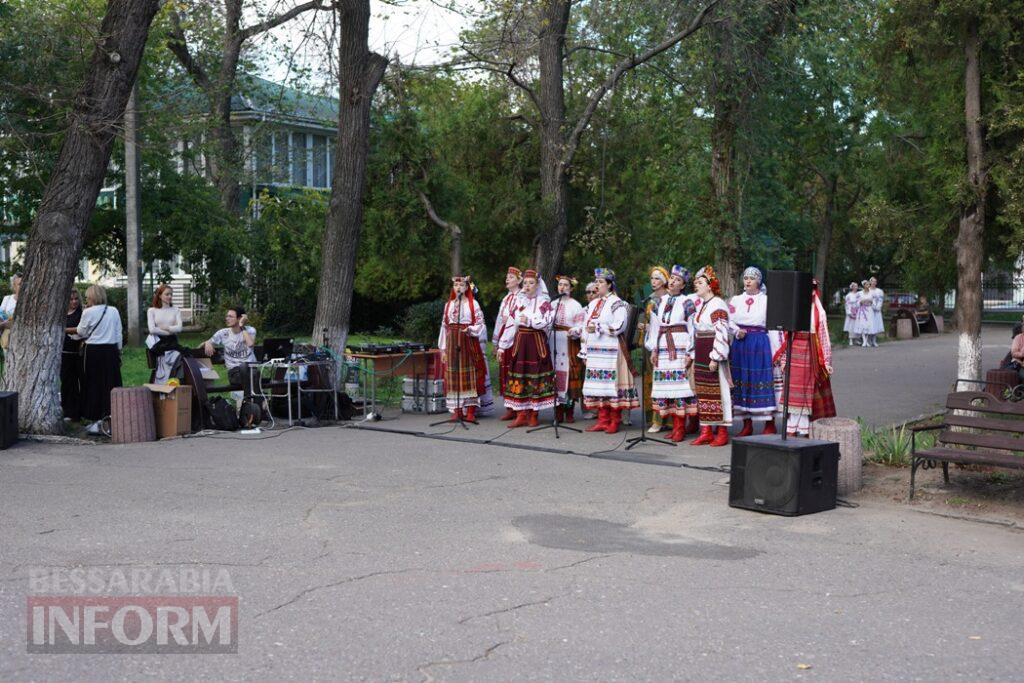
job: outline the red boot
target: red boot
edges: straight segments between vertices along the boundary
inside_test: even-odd
[[[563,407],[563,417],[565,422],[570,424],[575,423],[574,410],[574,405],[568,404]]]
[[[516,411],[510,408],[506,408],[506,413],[499,419],[502,421],[506,421],[513,420],[516,416]]]
[[[713,441],[711,441],[709,445],[713,447],[719,447],[727,445],[729,442],[729,435],[728,428],[724,426],[718,426],[716,434]]]
[[[515,419],[509,427],[510,428],[516,428],[526,426],[529,420],[529,411],[522,410],[524,411],[516,411]]]
[[[537,427],[539,423],[539,411],[535,410],[527,411],[529,413],[527,426],[532,427]]]
[[[777,434],[774,419],[770,418],[765,424],[765,425],[761,435]]]
[[[453,410],[449,422],[457,422],[462,416],[462,411],[460,408]]]
[[[610,419],[607,427],[605,431],[609,434],[613,434],[618,433],[621,422],[621,417],[622,409],[610,409]]]
[[[694,434],[698,432],[699,426],[699,417],[694,414],[689,414],[685,416],[686,425],[685,430],[686,434]]]
[[[674,442],[682,442],[685,438],[685,421],[678,415],[674,417],[673,422],[672,431],[669,439]]]
[[[465,417],[465,421],[476,423],[476,414],[477,406],[469,406],[466,408]]]
[[[753,426],[752,419],[746,417],[743,421],[743,426],[741,431],[736,434],[737,437],[743,437],[750,436],[753,432]]]
[[[598,408],[598,418],[596,423],[585,430],[588,432],[593,432],[604,431],[608,428],[611,417],[611,409],[605,405]]]
[[[705,425],[700,428],[700,435],[690,444],[696,446],[710,444],[713,440],[712,427]]]

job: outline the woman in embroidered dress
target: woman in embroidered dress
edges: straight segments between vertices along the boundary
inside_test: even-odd
[[[699,303],[692,319],[693,333],[690,352],[693,359],[691,375],[698,403],[698,412],[701,425],[699,437],[693,441],[691,445],[725,446],[729,440],[728,428],[732,423],[732,408],[730,388],[731,379],[728,365],[730,345],[728,306],[720,297],[720,282],[709,264],[699,271],[693,281]]]
[[[574,423],[574,403],[582,397],[582,381],[583,361],[579,358],[581,337],[584,319],[584,309],[571,295],[576,282],[575,278],[559,274],[556,278],[559,295],[553,303],[554,312],[553,325],[548,344],[554,358],[555,379],[557,398],[555,409],[556,419],[560,422]]]
[[[857,282],[851,282],[849,286],[849,291],[844,298],[845,317],[843,330],[847,334],[849,345],[852,346],[857,335],[854,331],[856,324],[857,314],[860,298],[859,288]]]
[[[585,297],[586,303],[582,306],[585,314],[591,301],[597,299],[597,282],[591,281],[585,286]],[[580,351],[578,356],[583,367],[583,371],[585,374],[586,360],[587,354],[585,329],[581,327],[580,346]],[[598,415],[593,411],[591,411],[583,404],[581,412],[582,417],[587,420],[596,419]]]
[[[668,295],[669,272],[663,267],[655,265],[650,272],[650,283],[652,291],[645,304],[645,308],[640,322],[637,326],[638,343],[647,346],[650,341],[650,330],[653,318],[657,317],[659,307],[664,297]],[[651,371],[645,375],[643,391],[643,408],[647,415],[649,423],[648,433],[659,433],[663,427],[662,413],[653,405],[652,398],[653,380]]]
[[[480,346],[480,355],[483,360],[484,375],[483,390],[479,397],[479,405],[476,412],[477,416],[490,416],[495,410],[489,364],[487,360],[487,345],[489,337],[485,320],[477,336]],[[470,282],[470,289],[475,302],[482,310],[484,306],[480,303],[479,290],[475,282]]]
[[[492,345],[497,355],[499,368],[499,392],[504,398],[506,387],[508,357],[500,351],[500,341],[506,333],[515,328],[512,314],[515,306],[516,299],[520,290],[522,281],[522,270],[511,265],[507,271],[505,282],[507,292],[500,305],[493,331]],[[511,408],[506,406],[506,411],[501,420],[507,421],[515,418],[515,411]]]
[[[832,353],[825,309],[820,300],[815,280],[811,304],[811,332],[799,331],[793,335],[792,362],[790,374],[788,435],[809,436],[809,423],[817,419],[836,416],[836,412],[829,379],[832,374]],[[775,355],[775,362],[782,375],[785,371],[786,353],[785,349],[788,337],[791,333],[785,332],[781,344]],[[779,410],[783,410],[784,389],[780,389],[777,399]]]
[[[445,305],[438,343],[444,366],[444,380],[447,408],[452,415],[451,421],[457,421],[464,416],[467,421],[475,422],[479,398],[483,391],[485,372],[485,360],[480,351],[478,336],[484,326],[483,311],[474,300],[472,292],[469,288],[470,278],[463,276],[452,277],[453,285],[449,300]]]
[[[762,272],[754,267],[748,267],[743,273],[744,292],[731,298],[729,303],[730,327],[734,339],[729,352],[729,361],[733,386],[731,392],[734,417],[743,417],[743,428],[736,436],[750,436],[753,432],[753,421],[764,422],[763,434],[775,434],[774,415],[776,405],[773,372],[773,351],[770,335],[766,328],[767,296],[762,290]]]
[[[670,439],[678,443],[685,438],[687,417],[696,417],[697,407],[695,398],[687,373],[691,360],[690,351],[690,319],[695,309],[692,299],[682,294],[685,281],[684,274],[689,275],[682,266],[674,265],[669,279],[667,293],[652,316],[645,347],[651,352],[652,399],[659,416],[672,416],[673,424]]]
[[[538,411],[555,406],[554,370],[548,344],[547,334],[554,318],[554,310],[536,271],[528,269],[523,275],[522,290],[517,296],[512,313],[513,317],[500,341],[502,357],[507,356],[507,378],[505,396],[505,405],[516,412],[515,420],[509,427],[538,426]]]
[[[598,410],[598,421],[586,431],[604,431],[610,434],[617,433],[622,420],[622,409],[628,410],[640,406],[625,338],[628,308],[626,303],[615,294],[615,273],[609,269],[599,268],[594,271],[598,295],[588,306],[585,315],[585,338],[587,350],[585,378],[583,388],[584,404],[587,410]]]
[[[871,285],[869,279],[862,281],[862,289],[859,295],[856,314],[856,320],[854,324],[853,333],[861,337],[862,341],[862,347],[869,347],[874,334],[874,313],[873,308],[874,302],[874,298],[871,292]]]

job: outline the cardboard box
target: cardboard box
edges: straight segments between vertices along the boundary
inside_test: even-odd
[[[191,428],[192,390],[191,386],[173,386],[157,384],[144,384],[153,393],[157,437],[161,439],[189,433]]]
[[[213,369],[212,359],[200,357],[195,359],[200,366],[201,373],[207,387],[214,386],[220,378],[219,373]]]

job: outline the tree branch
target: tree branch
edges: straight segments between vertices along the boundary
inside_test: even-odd
[[[702,27],[709,12],[717,5],[720,0],[711,0],[694,17],[685,29],[676,33],[639,55],[630,56],[619,63],[608,77],[591,96],[584,111],[568,138],[561,161],[564,168],[570,164],[578,147],[582,134],[586,129],[604,96],[614,87],[625,73],[669,49],[694,33]]]
[[[295,6],[287,11],[275,16],[269,18],[259,23],[241,29],[238,34],[242,42],[262,33],[266,32],[282,24],[287,22],[306,11],[324,9],[323,0],[311,0],[300,5]]]
[[[190,51],[182,28],[180,15],[176,9],[171,9],[171,16],[172,26],[170,37],[167,42],[168,49],[174,54],[184,69],[192,78],[200,89],[207,92],[211,91],[211,82],[203,67],[195,60]]]
[[[443,229],[450,232],[454,236],[461,236],[462,232],[460,227],[454,223],[446,221],[437,214],[429,199],[421,189],[416,191],[430,219],[434,224]]]

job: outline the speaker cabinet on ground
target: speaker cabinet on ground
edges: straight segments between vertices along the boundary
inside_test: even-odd
[[[766,281],[768,295],[767,302],[766,325],[769,330],[806,331],[810,330],[810,320],[813,279],[810,273],[795,271],[768,271]]]
[[[729,506],[788,516],[795,516],[833,509],[836,503],[838,460],[840,456],[838,443],[800,438],[782,440],[780,435],[739,437],[732,441],[732,451]]]
[[[0,450],[7,449],[18,441],[18,392],[0,392]]]

